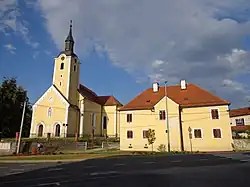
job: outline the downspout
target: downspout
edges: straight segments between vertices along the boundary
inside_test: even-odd
[[[180,133],[181,147],[181,151],[184,151],[184,146],[183,135],[182,122],[182,118],[181,114],[182,110],[182,108],[179,104],[179,123]]]
[[[115,124],[116,129],[115,134],[116,139],[118,135],[117,130],[117,123],[118,119],[117,112],[117,106],[116,104],[116,108],[115,112],[116,116],[115,121],[116,119]]]
[[[100,118],[101,116],[100,120],[101,118],[100,123],[101,123],[100,128],[101,128],[100,131],[100,135],[102,138],[103,134],[103,120],[102,116],[103,118],[102,110],[103,112],[103,107],[101,104],[101,113]]]

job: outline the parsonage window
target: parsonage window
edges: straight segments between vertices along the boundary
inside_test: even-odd
[[[194,138],[202,138],[202,134],[201,129],[194,129]]]
[[[212,119],[219,119],[219,113],[218,109],[212,109],[211,112]]]
[[[213,129],[213,134],[214,138],[221,138],[221,129]]]
[[[132,122],[132,114],[127,114],[127,121],[128,123]]]
[[[133,137],[133,131],[129,131],[131,130],[127,131],[127,137],[128,139],[132,139]]]
[[[148,130],[143,130],[143,137],[144,139],[148,138]]]

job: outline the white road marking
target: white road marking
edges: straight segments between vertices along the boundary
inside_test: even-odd
[[[11,171],[24,171],[24,169],[22,168],[13,168],[15,169],[11,169]]]
[[[156,162],[142,162],[145,164],[154,164]]]
[[[116,171],[108,171],[106,172],[98,172],[90,173],[91,176],[101,175],[105,175],[114,174],[118,172]]]
[[[0,169],[4,169],[8,167],[0,167]]]
[[[48,186],[55,185],[60,186],[60,182],[55,182],[51,183],[46,183],[38,184],[38,186]]]
[[[183,160],[173,160],[169,162],[175,162],[173,163],[177,162],[181,162]]]
[[[24,164],[19,166],[24,167],[33,166],[37,164],[35,164]]]
[[[48,171],[56,171],[63,170],[63,168],[52,168],[48,169]]]
[[[94,168],[98,166],[96,166],[86,166],[83,168]]]
[[[201,161],[209,160],[206,158],[202,158],[204,159],[198,159]]]
[[[117,166],[124,166],[126,164],[120,163],[118,163],[113,165]]]
[[[11,172],[6,174],[3,176],[15,175],[16,174],[20,174],[24,172]]]

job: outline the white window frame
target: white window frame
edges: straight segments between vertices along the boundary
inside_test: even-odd
[[[126,130],[126,139],[129,140],[133,140],[134,138],[134,131],[132,130]],[[128,131],[132,131],[132,138],[128,138],[127,133],[128,135]]]
[[[147,138],[144,138],[143,135],[143,131],[148,131],[150,129],[142,129],[142,138],[143,140],[147,140]]]
[[[127,112],[125,116],[126,120],[126,123],[130,123],[129,124],[133,123],[133,113],[132,112],[128,112],[128,114]],[[128,122],[127,119],[127,115],[130,114],[132,115],[132,122]]]
[[[203,139],[204,135],[203,137],[203,129],[201,128],[192,128],[192,135],[194,139]],[[196,138],[194,132],[196,130],[200,130],[201,132],[201,138]]]
[[[219,108],[210,108],[210,119],[213,120],[219,120],[220,118],[220,112]],[[218,119],[213,119],[212,116],[212,110],[218,110]]]
[[[213,139],[222,139],[223,137],[222,128],[218,127],[214,127],[216,128],[212,128],[212,135]],[[213,130],[216,129],[220,129],[221,134],[221,138],[215,138],[214,135]]]

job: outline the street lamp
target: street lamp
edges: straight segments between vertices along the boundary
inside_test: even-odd
[[[165,104],[166,108],[166,119],[167,131],[168,145],[168,152],[170,152],[170,137],[169,124],[168,109],[167,93],[167,81],[165,81],[165,91],[166,105]]]

